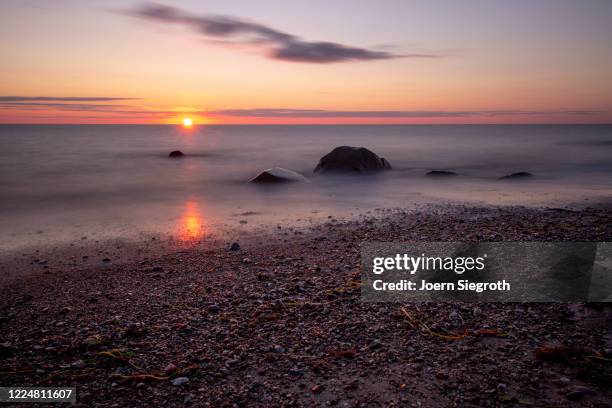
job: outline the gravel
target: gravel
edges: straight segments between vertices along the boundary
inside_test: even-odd
[[[421,304],[367,304],[359,301],[360,243],[366,240],[493,241],[611,241],[612,233],[609,210],[551,211],[544,209],[451,207],[433,211],[390,211],[381,217],[364,217],[351,221],[334,220],[293,236],[263,237],[257,242],[241,242],[240,251],[228,251],[229,241],[218,247],[196,247],[139,261],[86,266],[78,270],[53,269],[0,283],[0,385],[77,386],[77,405],[103,407],[163,407],[324,406],[372,407],[567,406],[574,404],[603,407],[612,405],[611,340],[611,311],[602,305],[425,303]],[[412,328],[400,310],[402,306],[439,333],[464,333],[457,339],[448,339]]]

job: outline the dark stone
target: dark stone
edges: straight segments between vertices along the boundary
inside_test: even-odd
[[[296,172],[286,169],[278,167],[274,167],[263,171],[258,175],[249,181],[251,183],[265,184],[274,183],[299,182],[304,182],[308,181],[304,176]]]
[[[233,242],[230,247],[229,250],[232,251],[239,251],[241,247],[240,246],[237,242]]]
[[[577,386],[579,387],[576,387],[571,391],[566,394],[567,398],[573,401],[578,401],[582,399],[587,395],[593,395],[597,394],[591,389],[587,387]]]
[[[380,157],[366,148],[362,147],[341,146],[334,149],[328,154],[321,158],[314,171],[316,173],[339,172],[337,173],[355,172],[364,173],[392,169],[388,161]]]
[[[433,170],[426,173],[426,176],[438,177],[455,176],[458,174],[452,171],[438,170]]]
[[[7,357],[11,356],[14,352],[15,350],[10,343],[6,342],[2,343],[0,343],[0,356]]]
[[[514,180],[515,179],[523,179],[533,177],[533,176],[531,173],[527,172],[517,172],[501,177],[500,179],[508,180],[510,179]]]
[[[177,150],[170,152],[168,156],[170,158],[180,158],[185,156],[184,153],[178,150]]]

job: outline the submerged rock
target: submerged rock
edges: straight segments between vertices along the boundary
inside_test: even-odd
[[[500,179],[504,180],[513,179],[522,179],[532,177],[534,175],[528,172],[517,172],[501,177]]]
[[[458,174],[452,171],[438,170],[432,170],[425,174],[426,176],[439,177],[451,176],[455,176]]]
[[[361,147],[340,146],[335,148],[329,153],[320,159],[319,163],[314,170],[315,173],[340,172],[358,172],[363,173],[391,169],[391,166],[387,160],[378,156],[367,148]]]
[[[263,171],[258,175],[248,182],[255,183],[259,183],[263,184],[268,183],[299,182],[304,182],[308,181],[304,176],[294,171],[278,167],[274,167]]]
[[[185,156],[184,153],[178,150],[177,150],[170,152],[168,156],[170,158],[180,158]]]

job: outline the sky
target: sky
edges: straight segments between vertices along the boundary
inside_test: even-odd
[[[191,0],[158,2],[105,0],[1,0],[0,11],[0,123],[63,123],[138,124],[179,123],[188,116],[197,124],[476,123],[612,123],[612,23],[612,2],[608,0],[567,1],[563,0],[512,1],[322,0],[296,1],[270,0]]]

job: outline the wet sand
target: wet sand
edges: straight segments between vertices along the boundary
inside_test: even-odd
[[[230,241],[171,251],[127,252],[120,262],[93,262],[65,267],[65,260],[51,258],[29,265],[30,272],[2,281],[0,305],[0,385],[77,386],[78,406],[163,406],[167,407],[198,406],[224,407],[243,406],[408,406],[412,407],[483,406],[569,406],[602,407],[612,405],[612,324],[610,309],[599,305],[526,304],[365,304],[360,301],[360,244],[365,241],[610,241],[612,237],[612,213],[607,209],[568,210],[455,206],[424,211],[391,211],[381,216],[365,216],[352,221],[330,221],[305,231],[285,230],[275,234],[240,238],[238,250],[230,250]]]

